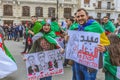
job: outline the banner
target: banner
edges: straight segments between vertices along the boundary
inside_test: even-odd
[[[98,64],[99,60],[99,53],[97,47],[97,46],[100,42],[100,34],[91,32],[75,31],[68,31],[69,39],[66,50],[66,58],[69,59],[74,60],[74,61],[86,66],[90,67],[91,68],[98,69],[99,63]]]
[[[62,74],[64,73],[63,68],[63,64],[62,59],[63,57],[60,52],[60,49],[55,49],[57,50],[52,50],[48,51],[40,52],[29,54],[25,54],[25,58],[28,60],[26,60],[26,64],[27,72],[28,80],[37,80],[37,79],[39,80],[39,78],[42,78],[50,76]]]

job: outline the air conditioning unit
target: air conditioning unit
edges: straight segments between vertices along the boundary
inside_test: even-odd
[[[0,4],[3,2],[0,0]]]
[[[113,5],[112,4],[111,10],[115,10],[115,6]]]
[[[97,5],[96,7],[95,5],[95,9],[98,9]]]
[[[114,6],[112,9],[111,7],[111,10],[115,10]]]
[[[20,1],[18,1],[17,4],[20,5]]]
[[[96,3],[93,3],[93,6],[96,7]]]
[[[114,3],[112,3],[112,6],[114,6]]]
[[[13,0],[13,4],[16,4],[15,0],[14,2]]]

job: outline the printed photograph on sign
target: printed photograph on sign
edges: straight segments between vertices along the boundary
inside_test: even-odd
[[[33,80],[46,77],[51,76],[62,74],[64,73],[63,68],[63,63],[62,61],[63,57],[61,53],[60,55],[60,49],[55,49],[57,50],[52,50],[48,51],[40,52],[29,54],[25,54],[26,60],[27,58],[26,64],[26,68],[27,70],[28,80],[34,79]]]
[[[35,61],[36,63],[35,56],[32,55],[27,58],[29,64],[28,69],[28,75],[30,76],[31,75],[35,75],[38,71],[39,73],[39,68],[37,64],[36,65]]]

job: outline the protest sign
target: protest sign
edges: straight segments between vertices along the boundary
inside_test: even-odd
[[[69,39],[66,50],[66,58],[69,59],[74,60],[74,61],[86,66],[90,67],[91,68],[98,69],[99,63],[99,52],[97,48],[97,46],[100,42],[100,34],[91,32],[75,31],[68,31],[69,37]]]
[[[64,48],[64,38],[58,37],[57,36],[56,40],[61,47]]]
[[[27,70],[28,80],[37,80],[37,79],[46,77],[56,75],[63,74],[64,71],[63,70],[62,55],[60,53],[60,49],[55,49],[57,50],[52,50],[40,52],[30,54],[26,54],[25,56],[27,60],[26,61],[26,66]]]

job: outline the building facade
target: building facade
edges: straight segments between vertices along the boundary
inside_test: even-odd
[[[65,18],[69,17],[75,13],[75,12],[78,8],[78,0],[0,0],[0,24],[12,24],[17,23],[15,24],[24,23],[27,21],[30,21],[31,20],[31,16],[38,16],[38,19],[41,20],[44,18],[48,18],[53,16],[56,17],[58,16],[58,19],[61,20]]]
[[[60,21],[63,20],[63,19],[74,15],[74,14],[78,8],[84,8],[88,11],[90,16],[93,16],[96,20],[101,21],[102,18],[107,15],[108,17],[109,15],[110,19],[116,22],[118,17],[120,17],[120,4],[119,6],[120,0],[0,0],[0,24],[12,24],[17,23],[15,24],[24,23],[27,21],[29,21],[31,20],[31,16],[38,16],[38,19],[41,20],[44,18],[48,18],[53,16],[58,17],[59,22]]]
[[[119,6],[120,0],[80,0],[80,3],[82,4],[80,4],[82,8],[88,9],[86,10],[88,11],[90,16],[94,16],[92,17],[99,21],[101,21],[101,20],[104,16],[108,16],[109,18],[115,22],[116,22],[118,17],[120,17],[120,4]]]

